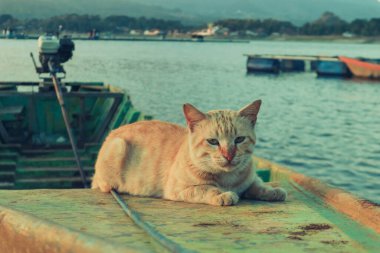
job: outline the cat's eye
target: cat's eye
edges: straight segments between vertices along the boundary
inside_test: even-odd
[[[207,142],[211,145],[216,145],[214,146],[219,145],[219,141],[216,139],[207,139]]]
[[[242,143],[245,139],[245,137],[244,136],[240,136],[234,139],[236,140],[234,141],[236,145],[237,144]]]

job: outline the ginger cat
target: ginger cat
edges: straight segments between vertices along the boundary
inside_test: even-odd
[[[273,188],[266,184],[257,176],[253,166],[252,156],[256,138],[254,128],[262,100],[257,100],[238,111],[222,110],[203,113],[190,104],[184,104],[183,109],[188,128],[173,124],[159,121],[143,121],[123,126],[111,132],[103,144],[99,152],[95,167],[95,173],[92,183],[92,189],[99,189],[103,192],[110,192],[112,188],[118,191],[140,196],[160,197],[169,200],[202,203],[219,206],[227,206],[236,204],[240,197],[270,201],[285,201],[287,194],[283,188]]]

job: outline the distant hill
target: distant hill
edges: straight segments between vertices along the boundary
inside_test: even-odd
[[[261,19],[272,18],[280,20],[289,21],[295,24],[300,25],[314,20],[318,18],[327,11],[333,12],[343,19],[349,21],[358,18],[362,18],[366,19],[376,17],[380,18],[380,4],[378,0],[190,0],[142,0],[146,4],[168,6],[179,9],[186,13],[188,13],[212,20],[223,18],[252,18]]]
[[[315,20],[323,13],[327,11],[333,12],[343,19],[349,21],[358,18],[368,19],[374,17],[380,18],[380,2],[377,0],[62,0],[58,1],[46,0],[0,0],[0,14],[10,14],[18,18],[45,18],[57,15],[72,13],[85,14],[94,14],[103,16],[114,15],[125,15],[137,17],[141,16],[168,19],[175,19],[180,20],[185,23],[189,23],[193,24],[213,21],[218,19],[233,18],[248,18],[261,19],[270,18],[287,21],[291,22],[298,25]]]

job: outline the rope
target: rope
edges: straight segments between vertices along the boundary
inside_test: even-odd
[[[132,219],[132,221],[151,237],[158,242],[158,243],[171,252],[176,253],[182,252],[187,253],[195,253],[196,251],[189,250],[182,247],[178,244],[169,239],[159,232],[152,226],[148,223],[142,220],[139,214],[136,212],[130,209],[126,202],[120,196],[117,191],[113,190],[110,191],[112,195],[121,207],[126,214]]]

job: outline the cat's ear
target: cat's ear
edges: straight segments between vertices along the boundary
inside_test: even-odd
[[[190,104],[184,104],[183,106],[183,110],[187,123],[187,124],[191,131],[193,131],[195,125],[199,122],[205,119],[206,119],[206,115]]]
[[[253,102],[244,107],[240,110],[239,109],[239,114],[240,116],[248,118],[252,123],[254,126],[257,120],[257,116],[262,102],[261,100],[257,100]]]

